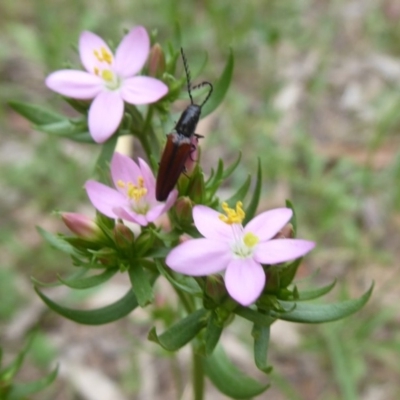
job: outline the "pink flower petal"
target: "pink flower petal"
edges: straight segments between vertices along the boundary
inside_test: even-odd
[[[196,227],[203,236],[209,239],[228,242],[232,240],[233,236],[231,226],[221,221],[219,218],[220,213],[206,206],[198,205],[193,208],[193,216],[194,222]]]
[[[136,105],[153,103],[157,101],[165,95],[168,91],[168,87],[161,81],[157,79],[149,77],[141,76],[136,76],[131,78],[126,79],[122,82],[121,89],[121,95],[124,100],[125,101],[132,104],[138,104]]]
[[[193,276],[200,276],[207,275],[219,272],[225,269],[229,262],[232,258],[230,249],[228,245],[224,243],[212,241],[207,239],[193,239],[179,245],[170,252],[166,259],[166,264],[174,271]]]
[[[124,104],[118,92],[113,92],[101,92],[93,101],[89,110],[88,120],[89,130],[94,140],[98,143],[103,143],[116,131],[122,119],[124,110]]]
[[[122,193],[126,195],[126,188],[119,187],[118,182],[120,180],[125,183],[131,182],[137,186],[137,181],[139,176],[141,176],[141,172],[138,165],[129,157],[115,151],[111,163],[111,174],[113,182],[117,190]]]
[[[142,226],[148,226],[148,222],[147,217],[141,214],[138,214],[131,210],[129,206],[125,206],[123,207],[117,207],[113,210],[118,217],[119,218],[136,223]]]
[[[144,27],[138,26],[130,31],[122,40],[116,51],[114,70],[122,77],[126,78],[137,74],[143,67],[149,54],[150,48],[150,40],[146,30]]]
[[[96,76],[83,71],[71,70],[60,70],[50,74],[47,78],[45,82],[48,88],[64,96],[79,99],[91,99],[98,95],[101,91],[103,86],[102,79]]]
[[[154,192],[155,190],[156,181],[153,173],[149,166],[143,159],[139,158],[138,160],[140,169],[141,171],[141,176],[143,177],[145,186],[148,190],[150,192]]]
[[[178,195],[178,191],[176,190],[172,190],[174,191],[171,191],[165,203],[159,203],[155,198],[151,199],[147,199],[150,203],[151,208],[146,215],[146,217],[149,222],[153,222],[154,221],[161,216],[161,215],[169,210],[175,202]],[[155,194],[153,191],[153,196],[155,196]]]
[[[104,61],[102,63],[95,55],[95,51],[101,54],[102,48],[112,55],[112,53],[110,49],[103,39],[97,35],[89,31],[85,31],[81,33],[79,41],[79,51],[82,64],[86,70],[92,74],[94,74],[95,68],[99,68],[101,70],[107,67],[111,70],[112,62],[109,64]]]
[[[95,208],[103,214],[111,218],[117,218],[117,217],[113,210],[116,206],[117,207],[125,205],[127,201],[125,197],[115,190],[101,183],[91,180],[90,180],[85,183],[85,187],[88,196],[91,202]]]
[[[278,231],[290,220],[293,214],[291,209],[287,208],[279,208],[264,212],[260,214],[253,219],[246,225],[244,229],[245,233],[250,232],[254,233],[258,237],[261,242],[266,241],[270,239],[275,236]]]
[[[310,241],[299,239],[275,239],[265,242],[259,243],[256,247],[254,253],[254,259],[263,264],[276,264],[293,260],[303,256],[315,247],[315,243]]]
[[[254,302],[260,295],[264,287],[266,278],[264,271],[260,264],[250,258],[245,259],[235,259],[230,262],[225,273],[225,284],[228,292],[233,299],[244,306],[247,306]]]

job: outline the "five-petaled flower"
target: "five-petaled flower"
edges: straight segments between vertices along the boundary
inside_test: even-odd
[[[264,289],[266,278],[262,265],[278,264],[298,258],[306,254],[316,246],[314,242],[298,239],[273,239],[278,232],[292,217],[292,210],[288,208],[280,208],[264,212],[253,219],[243,228],[242,222],[245,216],[241,203],[238,202],[235,210],[228,207],[225,202],[222,206],[226,216],[208,207],[200,205],[194,207],[193,212],[194,225],[205,238],[192,239],[180,244],[170,252],[166,259],[166,264],[175,271],[192,276],[202,276],[216,273],[225,270],[225,284],[228,292],[232,298],[246,307],[256,301]]]
[[[85,187],[89,198],[95,208],[103,214],[111,218],[118,218],[136,223],[140,225],[145,226],[156,219],[171,208],[177,197],[177,190],[171,191],[165,203],[161,203],[156,200],[155,193],[155,178],[150,168],[143,160],[139,158],[139,166],[133,160],[126,156],[116,152],[111,161],[111,176],[116,189],[111,188],[99,182],[91,180],[86,182]]]
[[[152,77],[136,76],[143,67],[148,57],[150,49],[150,39],[144,27],[139,26],[131,30],[123,39],[116,50],[115,58],[107,44],[96,34],[86,31],[81,34],[79,42],[79,51],[82,64],[87,72],[75,70],[60,70],[49,75],[46,80],[47,87],[64,96],[79,99],[94,99],[90,107],[88,115],[88,124],[90,133],[96,142],[101,143],[107,140],[117,129],[122,119],[124,111],[124,102],[138,105],[156,102],[168,92],[168,87],[161,81]]]

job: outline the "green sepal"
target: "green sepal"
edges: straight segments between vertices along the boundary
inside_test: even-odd
[[[261,383],[246,375],[230,362],[221,346],[217,346],[212,355],[204,358],[203,363],[204,369],[206,374],[217,388],[224,394],[235,399],[246,399],[251,398],[260,394],[267,390],[270,385]]]
[[[13,384],[10,389],[6,396],[6,400],[20,400],[27,399],[27,397],[44,389],[53,383],[58,373],[58,365],[55,369],[46,376],[42,378],[32,382],[21,384]]]
[[[259,202],[261,193],[262,177],[261,166],[261,162],[259,158],[258,160],[257,175],[255,188],[253,194],[253,196],[249,204],[246,208],[245,211],[246,215],[243,222],[243,225],[246,225],[255,215]]]
[[[76,289],[87,289],[98,286],[104,283],[110,279],[118,272],[118,268],[108,268],[103,273],[88,277],[77,279],[64,279],[58,276],[58,280],[65,285],[71,288]]]
[[[42,237],[47,242],[54,248],[68,254],[77,258],[79,258],[82,254],[78,251],[66,240],[62,237],[58,235],[55,235],[47,231],[40,227],[36,227],[37,230]]]
[[[373,283],[369,290],[357,299],[353,299],[335,303],[327,304],[309,304],[284,301],[277,300],[284,310],[290,310],[295,304],[295,308],[287,312],[280,312],[272,311],[270,312],[272,316],[286,321],[306,323],[319,323],[335,321],[346,317],[360,310],[368,301],[373,291]]]
[[[168,351],[176,351],[185,345],[195,337],[201,329],[203,329],[207,324],[207,317],[209,312],[203,308],[196,311],[174,324],[160,335],[157,335],[156,328],[152,328],[148,335],[148,340],[155,342]]]
[[[35,290],[44,303],[52,310],[66,318],[81,324],[90,325],[99,325],[109,323],[117,320],[127,315],[138,306],[138,302],[134,293],[131,289],[119,300],[107,306],[101,308],[90,310],[83,310],[67,308],[55,303],[42,293],[35,286]]]
[[[219,340],[223,330],[224,324],[220,320],[217,314],[213,311],[209,317],[205,333],[205,354],[208,356],[212,354]]]
[[[222,102],[229,88],[232,78],[234,66],[234,58],[232,49],[230,49],[229,55],[223,72],[218,80],[213,84],[214,88],[212,95],[205,105],[202,108],[202,116],[203,118],[215,110]]]
[[[24,117],[31,122],[35,124],[46,124],[55,123],[60,121],[65,120],[65,117],[52,111],[50,111],[42,107],[35,105],[27,103],[15,101],[11,101],[7,104],[16,112]]]
[[[272,317],[265,314],[259,312],[250,308],[246,307],[238,306],[234,311],[235,314],[239,315],[239,316],[248,320],[259,326],[269,326],[277,319]]]
[[[327,285],[317,289],[299,292],[298,295],[299,296],[295,299],[298,301],[303,301],[312,300],[323,296],[328,293],[333,289],[336,284],[336,278],[333,282]]]
[[[298,268],[303,258],[299,258],[289,264],[282,266],[270,266],[266,268],[267,283],[265,289],[265,293],[271,293],[276,294],[280,293],[281,289],[287,288],[291,283],[295,277]]]
[[[272,371],[272,367],[267,365],[267,360],[268,348],[270,336],[270,326],[263,326],[255,324],[252,330],[252,335],[254,339],[254,357],[255,363],[258,369],[267,374],[268,374]]]
[[[148,275],[144,269],[143,266],[138,263],[134,265],[131,265],[128,272],[131,284],[132,284],[133,290],[135,294],[140,307],[143,307],[152,302],[153,302],[154,298],[153,290]]]

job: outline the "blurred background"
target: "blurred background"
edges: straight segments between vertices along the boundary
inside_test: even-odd
[[[224,189],[232,190],[256,171],[257,157],[262,158],[263,192],[260,210],[283,205],[286,198],[293,201],[298,215],[299,237],[315,240],[318,244],[299,271],[299,279],[307,279],[304,284],[325,284],[337,278],[338,285],[329,297],[330,302],[359,296],[375,281],[373,297],[362,311],[340,322],[314,326],[275,323],[268,358],[275,369],[269,378],[273,387],[259,398],[306,400],[335,399],[387,400],[400,398],[400,321],[399,304],[400,150],[400,2],[396,0],[283,0],[230,2],[218,0],[165,1],[39,0],[27,2],[5,0],[0,3],[0,160],[1,170],[0,213],[0,338],[6,362],[24,346],[28,332],[37,327],[38,331],[26,363],[17,380],[23,382],[43,376],[58,361],[61,371],[54,385],[31,399],[39,400],[102,400],[191,398],[185,374],[181,379],[178,372],[186,371],[189,356],[185,351],[175,359],[146,340],[152,312],[151,307],[110,325],[95,327],[82,326],[61,318],[44,306],[32,289],[31,276],[44,281],[55,281],[58,274],[68,274],[73,268],[71,262],[44,244],[35,230],[37,224],[53,232],[66,231],[53,210],[92,212],[82,186],[91,175],[99,147],[54,139],[36,131],[6,105],[10,99],[51,106],[68,115],[75,115],[59,98],[44,87],[44,77],[70,60],[77,60],[74,47],[82,30],[90,30],[118,44],[124,30],[142,24],[150,31],[156,30],[162,46],[180,29],[184,48],[193,71],[208,52],[209,62],[201,77],[212,82],[222,71],[231,46],[235,56],[234,80],[223,104],[200,124],[197,131],[207,137],[202,142],[202,160],[206,174],[219,158],[231,163],[242,150],[242,163]],[[52,299],[79,307],[99,307],[121,296],[127,284],[123,275],[100,290],[83,294],[56,287],[47,292]],[[250,325],[236,320],[223,339],[231,358],[247,372],[265,381],[253,366]],[[209,383],[207,399],[225,399]],[[161,289],[158,301],[166,307],[175,307]]]

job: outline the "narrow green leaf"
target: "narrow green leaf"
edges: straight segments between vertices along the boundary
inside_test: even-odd
[[[267,365],[267,360],[268,348],[270,336],[270,326],[263,326],[255,324],[252,331],[252,335],[254,339],[254,358],[257,368],[267,374],[271,373],[272,367]]]
[[[209,189],[214,189],[214,193],[218,187],[219,184],[222,179],[224,169],[223,168],[223,161],[219,158],[217,169],[212,176],[206,182],[206,187]]]
[[[154,296],[151,283],[150,285],[149,278],[142,266],[143,265],[137,264],[130,267],[128,272],[131,283],[137,299],[140,306],[143,307],[150,303],[154,301]]]
[[[75,257],[79,258],[81,255],[77,250],[64,239],[61,236],[55,235],[47,231],[40,227],[36,227],[36,228],[39,233],[52,247],[68,254]]]
[[[199,309],[173,325],[161,334],[158,336],[155,328],[152,328],[148,335],[149,340],[159,344],[160,346],[169,351],[176,351],[185,345],[196,336],[198,332],[206,326],[207,322],[208,311],[204,309]]]
[[[261,193],[262,180],[261,163],[259,158],[258,160],[257,177],[256,181],[256,185],[254,191],[253,196],[249,204],[246,209],[246,216],[243,222],[243,225],[247,224],[255,215],[258,206]]]
[[[58,280],[65,285],[74,289],[86,289],[90,288],[95,287],[106,282],[118,272],[118,268],[109,268],[111,269],[106,269],[103,273],[96,275],[84,278],[76,279],[64,279],[58,276]]]
[[[248,191],[251,183],[251,179],[250,175],[249,175],[246,180],[241,187],[237,190],[235,194],[234,194],[228,199],[226,201],[229,205],[229,206],[234,208],[237,202],[239,201],[243,201],[243,200],[247,194]]]
[[[230,49],[228,59],[223,72],[219,79],[214,84],[214,90],[212,95],[207,103],[203,106],[202,111],[202,116],[203,118],[215,110],[222,102],[229,88],[232,79],[234,66],[234,58],[232,49]]]
[[[31,122],[35,124],[44,124],[53,123],[64,120],[66,119],[63,116],[36,105],[15,101],[10,101],[8,104],[12,109],[18,113],[23,116]]]
[[[373,291],[373,285],[371,285],[370,289],[358,299],[353,299],[331,304],[313,304],[297,303],[279,300],[279,304],[285,309],[289,309],[295,304],[295,309],[286,313],[279,313],[275,311],[271,311],[271,315],[280,319],[293,322],[310,323],[320,323],[334,321],[348,316],[360,310],[368,301]]]
[[[50,123],[48,124],[37,124],[33,127],[39,131],[52,135],[57,136],[66,137],[81,133],[83,132],[87,132],[88,129],[86,120],[81,119],[76,121],[68,119],[63,119],[65,120]]]
[[[224,170],[222,177],[223,180],[227,179],[236,169],[240,162],[242,154],[240,151],[239,154],[237,158],[234,163]]]
[[[212,355],[208,357],[204,358],[204,368],[206,374],[217,388],[224,394],[235,399],[247,399],[259,395],[268,389],[269,385],[261,383],[246,375],[230,362],[221,346],[217,346]]]
[[[134,293],[130,288],[123,298],[112,304],[105,307],[91,310],[83,310],[67,308],[56,303],[51,300],[42,293],[35,286],[35,290],[39,296],[49,308],[68,319],[75,321],[75,322],[87,325],[100,325],[115,321],[127,315],[138,306],[138,302]]]
[[[118,138],[118,132],[113,135],[103,144],[101,152],[97,160],[96,165],[96,173],[98,176],[99,180],[105,183],[105,176],[108,176],[109,167],[111,159],[114,153]],[[107,174],[105,175],[104,174],[107,170]]]
[[[38,380],[31,382],[23,384],[18,384],[12,385],[7,397],[7,400],[19,400],[24,399],[32,394],[40,391],[52,384],[57,376],[58,370],[57,366],[53,371],[46,376]]]
[[[209,318],[205,334],[205,353],[207,356],[211,355],[217,345],[223,330],[223,324],[219,321],[218,317],[215,312],[212,312]]]
[[[306,291],[299,292],[299,297],[295,300],[299,301],[302,301],[315,299],[320,297],[328,293],[333,289],[336,284],[336,280],[333,281],[333,282],[328,285],[325,286],[317,289]]]

